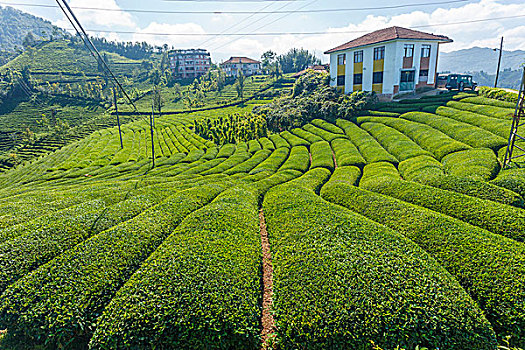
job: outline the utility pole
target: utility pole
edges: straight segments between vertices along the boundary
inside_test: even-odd
[[[516,138],[519,141],[525,141],[525,135],[520,135],[519,128],[524,126],[523,119],[525,119],[525,66],[523,72],[520,88],[512,125],[509,138],[505,157],[503,165],[503,169],[510,165],[514,158],[515,159],[525,157],[525,148],[522,147],[516,144]],[[514,153],[515,149],[516,149],[522,152],[516,155]]]
[[[496,75],[495,81],[494,88],[497,88],[498,81],[500,68],[502,55],[503,43],[503,37],[502,35],[499,51],[499,56]],[[498,49],[494,49],[495,52]]]
[[[119,135],[120,139],[121,149],[123,149],[123,142],[121,128],[119,117],[118,106],[117,101],[117,97],[116,88],[114,87],[113,89],[114,103],[116,114],[118,127],[119,129]]]
[[[154,125],[154,105],[152,102],[152,113],[150,117],[150,125],[151,137],[152,155],[152,168],[156,167],[155,166],[155,158],[154,139],[154,129],[153,131]]]

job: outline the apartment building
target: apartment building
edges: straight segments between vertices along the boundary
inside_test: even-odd
[[[211,60],[210,53],[203,49],[181,49],[177,50],[173,50],[169,51],[168,55],[171,69],[176,76],[184,79],[189,78],[196,78],[207,73],[211,65]]]

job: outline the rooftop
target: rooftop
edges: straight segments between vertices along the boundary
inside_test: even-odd
[[[444,42],[442,43],[452,42],[451,39],[443,35],[437,35],[395,26],[379,30],[378,30],[355,39],[344,44],[336,47],[325,52],[325,54],[329,54],[335,52],[359,47],[384,42],[399,39],[428,40],[433,41]]]
[[[254,64],[261,63],[261,62],[256,60],[245,57],[230,57],[230,59],[222,63],[224,64],[243,63],[250,63]]]

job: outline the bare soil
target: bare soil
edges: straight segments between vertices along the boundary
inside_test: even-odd
[[[275,328],[275,324],[273,316],[271,312],[273,292],[273,269],[271,257],[271,253],[266,226],[263,210],[261,209],[259,214],[260,222],[260,229],[263,258],[263,289],[262,312],[262,332],[261,330],[262,343],[261,350],[267,350],[271,348],[271,341]]]

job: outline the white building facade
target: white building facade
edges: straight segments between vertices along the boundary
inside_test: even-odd
[[[439,48],[439,44],[453,42],[448,37],[415,31],[399,27],[391,27],[371,33],[330,50],[324,53],[330,55],[330,66],[331,86],[337,87],[348,93],[355,91],[374,91],[379,94],[387,96],[392,96],[400,93],[411,92],[424,87],[434,87],[437,79],[437,67]]]
[[[245,57],[231,57],[230,59],[222,63],[221,67],[227,76],[236,77],[241,71],[244,76],[249,76],[259,74],[261,71],[261,62],[256,60]]]
[[[185,79],[191,79],[199,77],[207,73],[211,66],[211,58],[210,53],[203,49],[183,49],[181,50],[171,50],[168,54],[170,67],[175,76]]]

